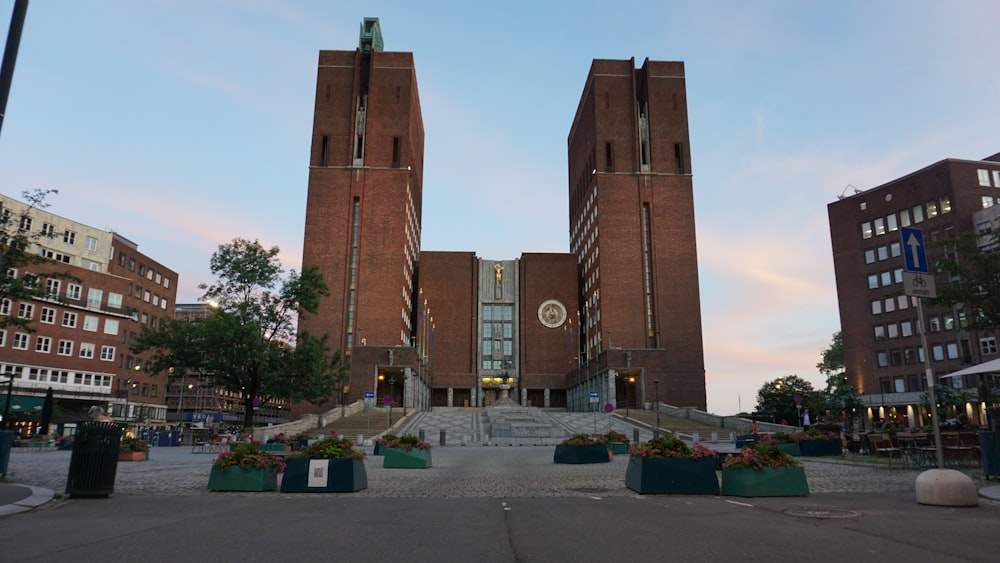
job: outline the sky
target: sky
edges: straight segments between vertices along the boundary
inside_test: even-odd
[[[1000,71],[1000,4],[994,0],[847,0],[832,2],[716,0],[447,2],[303,0],[34,0],[29,6],[0,140],[0,193],[16,197],[26,190],[56,188],[49,211],[91,226],[114,230],[139,244],[139,250],[179,273],[178,302],[195,302],[202,296],[197,284],[213,282],[208,260],[218,246],[240,236],[279,248],[286,268],[300,270],[311,131],[319,50],[355,50],[363,17],[379,17],[386,50],[413,52],[426,134],[421,249],[473,251],[483,259],[515,259],[525,252],[569,252],[566,139],[591,62],[594,58],[684,61],[686,72],[705,357],[708,410],[721,415],[753,410],[760,386],[779,377],[796,374],[822,389],[826,382],[815,366],[840,327],[826,208],[840,194],[869,189],[946,158],[979,160],[1000,151]],[[15,0],[0,0],[0,22],[5,36]]]

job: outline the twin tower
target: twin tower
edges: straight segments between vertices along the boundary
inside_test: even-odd
[[[355,51],[320,51],[310,163],[303,264],[318,265],[330,289],[317,314],[300,318],[300,329],[329,334],[331,346],[350,357],[351,370],[340,393],[321,406],[298,405],[295,414],[325,411],[340,403],[362,400],[411,408],[486,406],[507,394],[521,405],[582,410],[643,407],[654,401],[706,409],[705,380],[684,63],[646,61],[637,69],[633,60],[594,60],[568,138],[569,253],[525,253],[515,259],[482,259],[473,252],[440,252],[421,250],[424,131],[412,52],[385,52],[377,18],[362,22],[360,45]]]

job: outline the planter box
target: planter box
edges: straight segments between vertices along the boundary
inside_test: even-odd
[[[754,445],[756,442],[756,436],[745,436],[737,436],[735,442],[735,447],[738,449],[742,449],[746,447]]]
[[[261,451],[278,452],[284,452],[288,449],[285,443],[271,443],[269,444],[265,444],[260,447]]]
[[[716,470],[716,458],[645,458],[637,457],[629,460],[625,478],[625,483],[628,488],[640,494],[699,494],[718,495],[720,490]]]
[[[781,451],[789,455],[795,456],[799,456],[803,455],[800,449],[799,443],[777,443],[777,448]]]
[[[280,492],[285,493],[322,492],[353,492],[367,488],[367,475],[363,459],[346,458],[330,459],[291,458],[286,460],[286,468],[281,481]]]
[[[119,452],[118,461],[144,461],[148,460],[148,451],[127,451],[123,452]]]
[[[611,452],[616,455],[626,455],[628,452],[628,444],[620,442],[607,442],[606,445],[607,450]]]
[[[377,442],[374,445],[373,455],[380,456],[382,455],[381,449],[383,447],[381,443]]]
[[[799,445],[802,456],[827,456],[842,455],[842,450],[840,439],[821,439],[819,440],[800,440]]]
[[[809,496],[809,491],[803,467],[782,467],[780,468],[768,468],[758,471],[750,469],[733,469],[723,468],[721,495],[747,497],[800,496]]]
[[[429,468],[432,464],[432,457],[430,449],[412,449],[408,451],[402,449],[392,448],[382,448],[383,464],[383,468]]]
[[[273,491],[277,490],[277,472],[269,469],[244,470],[238,467],[230,467],[225,469],[212,465],[207,488],[211,491],[243,491],[254,492]]]
[[[576,464],[599,463],[610,462],[613,454],[610,453],[605,445],[598,443],[599,444],[577,445],[557,445],[554,453],[553,462],[559,464]]]

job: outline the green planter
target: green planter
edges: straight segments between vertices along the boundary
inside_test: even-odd
[[[767,468],[757,471],[750,469],[735,469],[723,468],[721,494],[727,496],[754,497],[795,496],[809,496],[809,490],[803,467],[780,467],[778,468]]]
[[[616,455],[624,455],[628,453],[628,444],[621,442],[607,442],[606,444],[607,450],[611,452]]]
[[[839,439],[821,439],[817,440],[800,440],[799,445],[802,456],[834,456],[842,454],[841,443]]]
[[[277,490],[277,472],[270,469],[263,469],[245,470],[238,467],[231,467],[223,469],[218,466],[212,465],[207,488],[211,491],[245,491],[254,492],[273,491]]]
[[[291,458],[286,460],[286,468],[281,481],[280,492],[285,493],[322,492],[354,492],[367,488],[367,476],[363,459],[348,458],[326,459]]]
[[[789,455],[796,456],[801,456],[802,454],[800,448],[799,443],[778,443],[777,448],[781,451]]]
[[[288,449],[286,444],[282,443],[269,443],[261,446],[261,451],[278,452],[284,452]]]
[[[414,448],[408,451],[402,449],[382,447],[381,451],[383,458],[383,468],[427,468],[431,467],[432,463],[431,449],[420,449]]]
[[[601,443],[596,444],[578,445],[557,445],[553,457],[553,462],[557,464],[576,464],[599,463],[609,462],[612,456],[605,445]]]
[[[630,459],[626,470],[625,483],[628,488],[640,494],[699,494],[718,495],[720,490],[716,470],[716,458],[647,458],[637,457]]]

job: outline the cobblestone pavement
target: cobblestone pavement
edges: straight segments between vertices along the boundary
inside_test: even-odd
[[[628,456],[617,456],[609,463],[575,465],[553,464],[553,446],[470,447],[437,447],[432,450],[433,468],[423,470],[382,468],[382,457],[368,455],[365,462],[369,487],[353,494],[372,497],[495,498],[570,497],[588,496],[599,497],[635,495],[623,485]],[[118,462],[115,494],[170,495],[243,494],[239,493],[208,493],[207,488],[208,475],[215,455],[194,453],[188,448],[152,448],[149,462]],[[915,480],[920,471],[872,467],[866,458],[836,457],[803,459],[811,493],[905,492],[914,490]],[[69,451],[15,452],[10,457],[9,479],[14,482],[49,488],[58,493],[64,492],[71,455]]]

